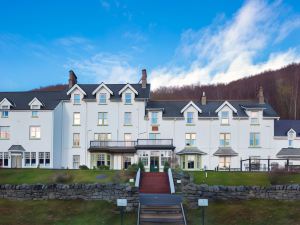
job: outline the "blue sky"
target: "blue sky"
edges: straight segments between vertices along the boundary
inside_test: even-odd
[[[69,69],[73,69],[78,76],[80,83],[113,82],[137,82],[140,76],[140,70],[146,67],[153,89],[165,85],[182,85],[187,84],[227,82],[270,69],[276,69],[293,62],[300,62],[299,40],[300,36],[300,4],[298,0],[276,1],[253,0],[249,1],[233,0],[161,1],[157,0],[145,1],[92,0],[88,1],[78,0],[74,1],[66,0],[29,0],[25,1],[9,0],[0,0],[0,91],[27,90],[37,87],[67,82]]]

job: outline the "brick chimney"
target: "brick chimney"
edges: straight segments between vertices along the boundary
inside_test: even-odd
[[[146,88],[147,82],[147,73],[146,69],[143,69],[142,71],[142,75],[141,80],[142,88]]]
[[[70,69],[69,74],[69,81],[68,79],[69,85],[68,83],[69,89],[72,88],[76,83],[77,85],[77,77],[72,69],[71,71]]]
[[[265,104],[264,97],[263,88],[264,87],[260,86],[258,94],[258,98],[259,104]]]
[[[206,96],[204,91],[203,91],[201,99],[201,103],[202,105],[206,105]]]

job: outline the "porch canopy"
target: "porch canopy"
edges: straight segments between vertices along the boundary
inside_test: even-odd
[[[7,150],[10,152],[16,153],[20,153],[25,152],[25,150],[22,145],[13,145]]]
[[[236,156],[239,154],[232,149],[233,148],[228,147],[221,147],[212,155],[217,156]]]
[[[300,148],[283,148],[276,154],[277,158],[283,158],[287,159],[294,158],[300,159]]]
[[[204,155],[208,154],[202,151],[196,147],[187,147],[183,149],[177,153],[175,154],[180,155]]]

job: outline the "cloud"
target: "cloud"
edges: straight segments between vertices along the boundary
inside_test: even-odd
[[[105,10],[109,10],[110,9],[110,5],[109,2],[103,0],[99,2],[101,3],[101,5]]]
[[[268,2],[252,0],[245,3],[231,19],[225,20],[221,18],[208,27],[200,30],[196,31],[190,29],[183,32],[181,36],[181,42],[176,51],[175,60],[170,62],[167,66],[162,66],[153,70],[150,75],[153,88],[157,88],[166,84],[173,86],[201,83],[201,84],[227,82],[270,69],[278,69],[290,63],[300,61],[300,54],[297,48],[291,48],[284,51],[276,52],[270,51],[274,46],[285,39],[289,33],[300,27],[300,17],[294,17],[291,23],[290,18],[281,16],[286,12],[280,2],[275,2],[269,5]],[[179,66],[178,61],[189,62],[184,66]]]

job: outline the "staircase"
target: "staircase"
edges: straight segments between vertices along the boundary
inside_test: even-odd
[[[160,173],[154,172],[149,172],[145,173],[142,173],[140,188],[140,193],[144,193],[155,194],[153,193],[160,194],[168,194],[170,193],[170,189],[168,177],[168,174],[164,172]]]

